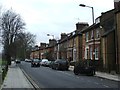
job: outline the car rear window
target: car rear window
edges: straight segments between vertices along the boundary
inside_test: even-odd
[[[39,60],[38,59],[34,59],[33,61],[38,62]]]

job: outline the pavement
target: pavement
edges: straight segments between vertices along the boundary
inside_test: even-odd
[[[30,89],[34,90],[34,88],[32,84],[30,82],[26,77],[26,76],[23,72],[16,64],[12,63],[11,66],[9,66],[8,72],[2,85],[0,89],[2,90],[7,89],[9,89],[7,88],[14,90],[12,89],[21,88],[22,90],[22,88],[26,90],[27,88],[27,90]],[[120,77],[119,79],[118,75],[113,75],[105,73],[100,72],[96,72],[96,75],[95,76],[108,79],[118,81],[120,81]],[[75,66],[71,66],[70,65],[69,70],[73,71],[74,67]]]
[[[15,90],[18,88],[19,89],[23,89],[21,90],[26,89],[24,90],[29,89],[33,90],[34,88],[27,78],[26,77],[20,68],[14,63],[12,63],[11,66],[9,66],[7,74],[3,83],[0,89],[0,90],[4,90],[8,89]]]

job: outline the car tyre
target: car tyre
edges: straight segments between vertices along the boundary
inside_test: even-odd
[[[91,76],[95,75],[94,74],[94,72],[92,71],[86,75]]]
[[[77,75],[80,73],[75,69],[74,70],[74,74]]]
[[[60,70],[59,69],[60,64],[59,63],[56,67],[56,70]]]
[[[67,71],[68,71],[68,68],[64,69]]]
[[[74,72],[75,76],[76,75],[80,74],[78,72]]]

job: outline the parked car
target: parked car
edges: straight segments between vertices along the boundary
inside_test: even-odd
[[[54,61],[50,61],[49,66],[51,69],[54,63]]]
[[[57,59],[57,61],[56,59],[52,65],[52,69],[61,70],[68,70],[69,66],[69,64],[67,60],[63,59]]]
[[[51,62],[52,61],[46,61],[44,64],[44,66],[49,67]]]
[[[95,69],[94,62],[91,60],[84,60],[80,62],[78,62],[76,63],[74,69],[74,74],[76,75],[80,74],[93,75],[95,74]]]
[[[44,66],[46,65],[46,62],[48,62],[48,59],[42,59],[40,63],[43,67]]]
[[[25,62],[31,62],[31,60],[29,59],[25,59]]]
[[[73,66],[75,66],[76,61],[70,61],[70,65]]]
[[[31,67],[37,66],[35,67],[40,67],[40,60],[38,59],[33,59],[31,62]]]
[[[16,64],[18,64],[22,62],[18,59],[15,60]]]

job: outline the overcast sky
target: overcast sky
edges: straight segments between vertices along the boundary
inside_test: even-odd
[[[49,36],[49,38],[47,35],[48,33],[55,36],[56,39],[59,39],[61,33],[69,33],[75,30],[76,29],[75,24],[78,22],[87,22],[91,25],[92,23],[91,8],[84,7],[80,7],[79,4],[85,4],[85,5],[94,7],[94,10],[95,18],[99,17],[101,14],[101,12],[105,12],[114,8],[114,0],[0,0],[0,6],[1,4],[3,8],[7,10],[8,9],[12,8],[15,12],[21,15],[26,24],[26,31],[28,31],[36,35],[36,44],[40,45],[38,44],[41,42],[47,42],[48,44],[49,39],[51,39],[53,38]]]

